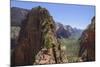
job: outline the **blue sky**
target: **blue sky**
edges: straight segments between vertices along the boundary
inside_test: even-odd
[[[56,22],[59,22],[65,25],[72,25],[70,26],[74,27],[82,29],[85,29],[88,25],[89,24],[91,23],[91,19],[94,15],[95,17],[95,6],[85,5],[80,5],[66,4],[58,4],[50,3],[36,2],[32,2],[18,1],[11,1],[11,7],[18,7],[27,9],[31,9],[35,7],[40,5],[41,6],[49,10],[50,13],[53,17]]]

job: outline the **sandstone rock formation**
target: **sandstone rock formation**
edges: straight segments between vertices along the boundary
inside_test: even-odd
[[[21,8],[15,7],[11,7],[11,47],[12,51],[14,47],[15,48],[17,45],[17,41],[19,34],[21,24],[23,20],[25,20],[26,17],[29,11],[29,10]]]
[[[95,61],[95,17],[93,17],[91,21],[91,23],[88,27],[82,34],[81,38],[80,39],[80,46],[79,57],[81,57],[82,61]]]
[[[11,62],[12,66],[23,65],[27,65],[40,64],[44,64],[59,63],[63,62],[62,59],[61,53],[61,49],[60,44],[57,38],[55,31],[55,23],[52,17],[48,11],[48,10],[39,6],[35,8],[32,8],[32,9],[28,14],[26,19],[22,22],[21,29],[19,35],[19,37],[17,43],[17,47],[12,51],[11,58],[12,59]]]

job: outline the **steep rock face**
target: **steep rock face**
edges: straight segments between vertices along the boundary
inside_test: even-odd
[[[13,66],[16,65],[25,65],[40,64],[56,63],[60,63],[62,58],[61,56],[61,52],[60,45],[58,42],[57,37],[56,39],[55,27],[55,23],[49,13],[45,8],[41,8],[39,5],[39,7],[33,8],[32,9],[28,14],[27,17],[22,23],[21,29],[19,34],[18,43],[17,45],[19,45],[13,50],[12,55],[12,60],[11,62]],[[42,59],[37,59],[40,58]],[[45,62],[44,60],[45,58]],[[49,58],[46,58],[47,57]],[[42,62],[39,62],[40,61]]]
[[[82,34],[81,38],[80,39],[80,46],[79,57],[81,57],[83,61],[95,61],[95,17],[93,17],[91,21],[91,23],[88,27]]]
[[[11,49],[15,48],[17,45],[17,41],[19,36],[20,28],[19,26],[12,26],[11,29]]]
[[[21,8],[15,7],[11,7],[11,49],[15,48],[17,45],[17,41],[19,34],[21,24],[23,20],[25,20],[26,17],[29,11],[29,10]]]

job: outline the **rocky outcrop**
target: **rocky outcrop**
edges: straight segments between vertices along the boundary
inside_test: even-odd
[[[81,57],[82,61],[95,61],[95,17],[93,17],[91,21],[91,23],[88,27],[82,34],[81,38],[80,39],[80,46],[79,57]]]
[[[21,65],[26,65],[41,64],[59,63],[63,62],[62,61],[61,50],[60,44],[57,38],[55,30],[56,29],[55,27],[55,23],[52,17],[49,13],[48,10],[39,6],[35,8],[32,8],[32,9],[28,14],[26,19],[22,22],[21,29],[19,35],[19,37],[17,43],[17,47],[12,51],[11,60],[12,58],[11,62],[12,66]]]

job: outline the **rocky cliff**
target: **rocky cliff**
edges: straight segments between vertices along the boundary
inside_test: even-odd
[[[15,7],[11,7],[11,49],[15,48],[17,45],[17,40],[19,35],[20,27],[22,23],[22,21],[26,19],[27,13],[28,15],[29,10],[21,8]]]
[[[59,40],[57,38],[55,30],[56,30],[55,25],[55,23],[52,17],[48,11],[48,10],[39,6],[38,7],[32,8],[30,12],[28,14],[26,18],[22,23],[21,28],[17,42],[17,47],[13,49],[15,50],[12,51],[11,58],[12,59],[11,62],[12,66],[19,65],[27,65],[40,64],[44,64],[59,63],[63,62],[62,58],[64,55],[62,54],[60,45]],[[66,62],[65,60],[64,62]]]
[[[87,28],[85,31],[84,30],[80,39],[80,46],[79,57],[81,57],[82,61],[95,61],[95,17],[93,17],[91,21],[91,23]]]

